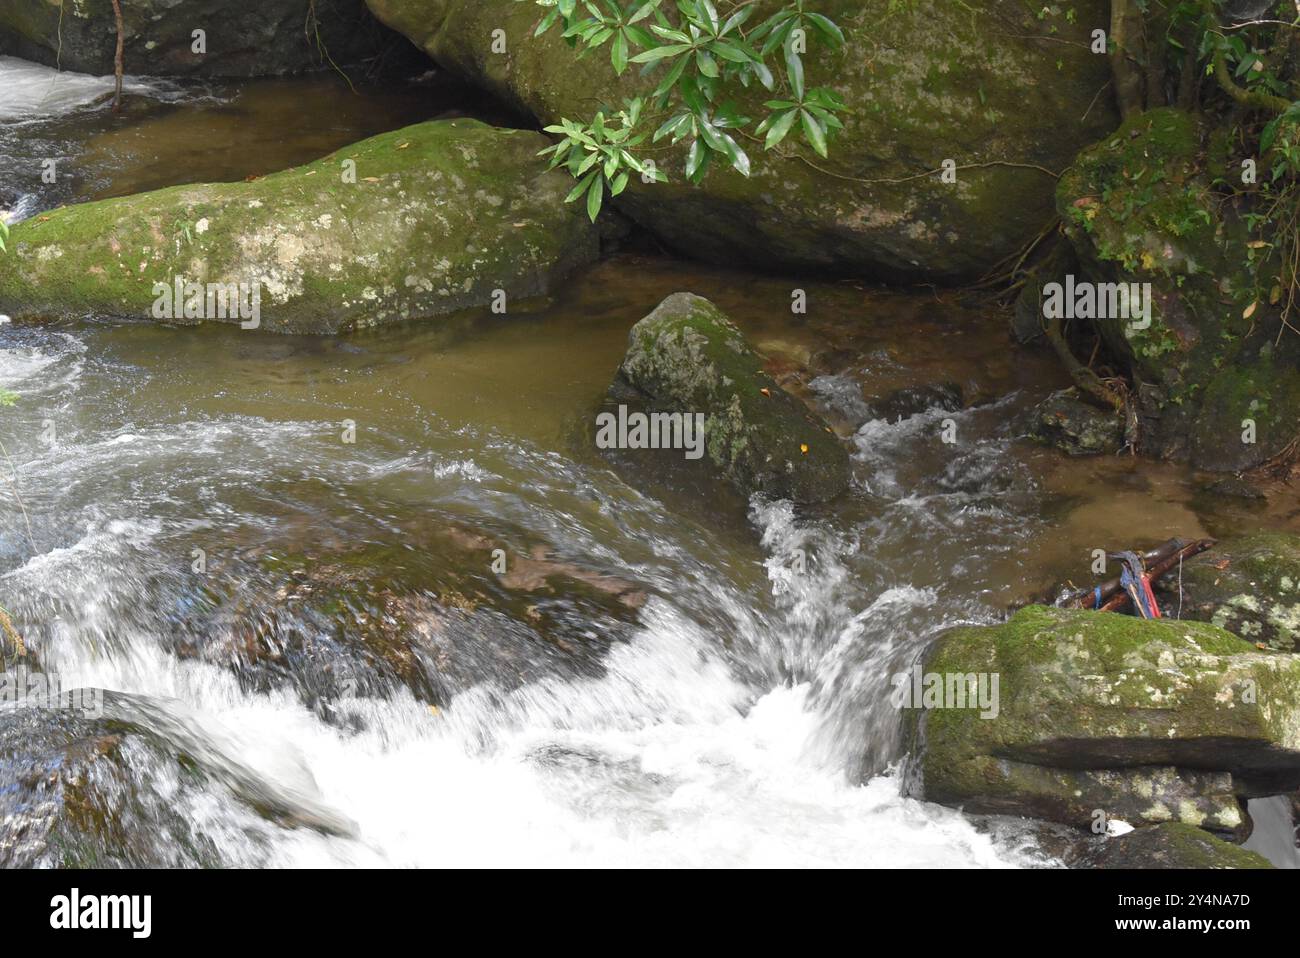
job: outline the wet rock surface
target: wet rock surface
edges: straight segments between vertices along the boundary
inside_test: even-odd
[[[682,180],[686,146],[655,156],[673,182],[646,186],[635,178],[618,202],[629,215],[678,250],[719,262],[897,278],[942,280],[974,278],[1033,238],[1051,217],[1051,179],[1081,148],[1116,125],[1108,98],[1096,97],[1109,78],[1105,60],[1087,50],[1091,29],[1110,25],[1107,3],[1075,3],[1074,16],[1046,15],[1015,4],[996,4],[975,16],[958,4],[900,4],[882,0],[832,0],[817,9],[840,24],[849,41],[838,54],[819,49],[808,58],[808,84],[828,86],[859,108],[845,115],[846,130],[832,144],[828,161],[794,147],[756,156],[750,177],[717,168],[699,189]],[[375,15],[446,66],[525,108],[544,123],[587,118],[598,108],[653,89],[662,73],[615,75],[604,50],[575,66],[572,49],[555,33],[532,37],[545,9],[511,0],[368,0]],[[766,90],[738,91],[737,106],[749,116],[762,116]],[[962,157],[958,184],[943,183],[934,171],[945,157]],[[496,30],[505,32],[507,53],[491,50]]]
[[[1210,622],[1250,642],[1279,651],[1300,652],[1300,536],[1265,533],[1222,540],[1212,550],[1186,562],[1180,576],[1168,576],[1159,585],[1171,605],[1180,610],[1183,618]]]
[[[849,483],[849,455],[828,425],[780,387],[765,370],[765,361],[753,350],[733,323],[712,303],[693,294],[679,293],[670,297],[631,329],[628,351],[619,370],[619,382],[641,394],[651,411],[704,418],[704,457],[744,493],[759,492],[800,502],[827,502],[844,491]]]
[[[16,319],[93,315],[184,323],[216,318],[280,332],[330,332],[431,317],[508,298],[540,295],[576,266],[592,261],[599,252],[599,233],[582,212],[562,202],[570,184],[563,173],[547,171],[536,153],[547,141],[535,133],[497,129],[470,119],[422,123],[365,140],[314,163],[244,183],[193,185],[67,207],[17,225],[0,278],[0,308]],[[223,302],[207,300],[210,287],[237,291]],[[172,293],[177,281],[196,285],[197,292]]]
[[[1289,791],[1300,775],[1300,658],[1259,653],[1249,644],[1207,623],[1140,620],[1123,615],[1028,607],[1001,626],[957,629],[939,640],[925,661],[926,673],[941,676],[998,676],[1000,693],[993,710],[945,704],[907,712],[913,754],[919,756],[912,788],[928,799],[980,811],[1038,816],[1085,828],[1092,809],[1125,809],[1118,817],[1147,822],[1178,821],[1229,833],[1245,824],[1232,796],[1260,797]]]
[[[1113,869],[1266,869],[1274,867],[1260,855],[1218,838],[1201,829],[1184,823],[1170,822],[1149,827],[1140,828],[1121,836],[1094,839],[1079,846],[1078,856],[1073,862],[1074,867]]]
[[[1088,456],[1118,453],[1124,443],[1124,425],[1121,417],[1113,410],[1102,409],[1081,399],[1077,389],[1071,388],[1053,394],[1033,409],[1028,420],[1028,435],[1033,440],[1058,449],[1072,456]]]

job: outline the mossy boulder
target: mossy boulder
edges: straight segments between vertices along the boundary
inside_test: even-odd
[[[509,300],[547,293],[561,276],[599,255],[599,234],[581,211],[563,203],[569,184],[563,173],[548,172],[536,153],[547,141],[536,133],[497,129],[472,120],[427,122],[365,140],[313,163],[249,182],[191,185],[62,208],[15,226],[8,255],[0,258],[0,311],[18,319],[90,314],[137,319],[154,318],[161,287],[173,287],[178,278],[196,284],[244,284],[246,307],[254,289],[260,294],[260,327],[281,332],[331,332],[438,315],[495,302],[500,290]],[[177,315],[187,295],[173,300],[172,322],[217,318],[210,308],[191,316]],[[247,311],[228,318],[238,323]]]
[[[1044,817],[1083,827],[1098,808],[1107,816],[1138,822],[1182,821],[1221,831],[1235,831],[1244,821],[1231,799],[1285,793],[1300,783],[1300,658],[1265,653],[1213,625],[1199,622],[1147,621],[1115,614],[1028,607],[1000,626],[957,628],[941,638],[926,657],[924,672],[944,677],[997,676],[1000,698],[993,712],[961,708],[908,709],[907,726],[914,756],[912,789],[931,800],[978,810]]]
[[[1262,465],[1285,453],[1300,433],[1300,335],[1278,335],[1282,322],[1268,290],[1257,288],[1268,264],[1259,260],[1263,242],[1247,228],[1245,199],[1235,204],[1211,193],[1214,178],[1224,174],[1225,159],[1215,155],[1214,138],[1191,115],[1172,108],[1149,111],[1132,118],[1119,130],[1080,155],[1058,185],[1057,206],[1080,262],[1080,279],[1095,283],[1151,284],[1151,319],[1108,315],[1095,324],[1138,385],[1139,450],[1153,456],[1186,460],[1208,470],[1242,471]],[[1240,160],[1225,164],[1240,176]]]
[[[1053,394],[1032,409],[1029,416],[1028,436],[1035,441],[1060,449],[1073,456],[1086,456],[1119,452],[1124,440],[1124,423],[1115,410],[1106,410],[1085,402],[1079,397],[1078,390],[1072,388]]]
[[[975,6],[938,0],[826,0],[815,7],[843,27],[848,43],[836,54],[811,44],[807,64],[808,85],[832,87],[852,108],[827,160],[791,141],[771,153],[745,144],[754,162],[750,178],[716,166],[698,189],[684,181],[686,146],[652,154],[671,183],[646,185],[636,179],[617,202],[622,210],[680,250],[714,261],[911,280],[956,281],[977,276],[1027,243],[1052,219],[1052,179],[1083,146],[1115,127],[1106,57],[1088,52],[1092,29],[1109,27],[1109,4],[1098,0],[1073,3],[1070,10],[1015,3]],[[367,0],[380,20],[404,34],[439,62],[550,123],[562,118],[587,119],[602,107],[654,89],[665,68],[643,75],[635,68],[617,78],[609,62],[608,45],[581,62],[556,31],[533,38],[545,8],[512,0]],[[746,116],[763,117],[767,91],[736,89],[734,102]],[[960,166],[957,184],[944,183],[937,173],[947,159]],[[775,0],[763,0],[759,10],[775,10]],[[502,36],[506,52],[493,52]]]
[[[1168,869],[1191,870],[1216,869],[1269,869],[1274,867],[1260,855],[1218,838],[1195,826],[1180,822],[1169,822],[1150,827],[1138,828],[1121,836],[1094,839],[1082,852],[1075,866],[1108,869]]]
[[[1161,589],[1171,594],[1170,602],[1175,603],[1181,586],[1181,614],[1183,618],[1210,622],[1250,642],[1287,652],[1300,652],[1300,536],[1278,533],[1265,533],[1222,540],[1213,550],[1185,562],[1180,577],[1170,576],[1161,582]]]
[[[123,0],[124,62],[128,74],[164,76],[272,76],[329,68],[329,57],[337,63],[349,63],[379,51],[388,34],[369,14],[362,0],[268,0]],[[105,75],[113,73],[117,37],[114,12],[109,0],[6,0],[0,7],[0,52],[76,72]],[[206,53],[195,53],[193,31],[205,30]]]
[[[617,383],[633,388],[653,411],[704,416],[705,457],[744,494],[756,492],[800,502],[823,502],[845,491],[850,480],[849,453],[827,424],[779,386],[764,369],[764,362],[728,317],[708,300],[686,292],[672,295],[633,327]]]

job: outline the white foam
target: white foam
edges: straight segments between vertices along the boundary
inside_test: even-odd
[[[0,56],[0,120],[18,120],[61,115],[88,105],[114,89],[115,81],[112,76],[100,77],[64,71],[12,57]],[[178,88],[173,84],[158,80],[148,80],[129,77],[124,79],[124,89],[134,94],[169,97],[175,95]]]

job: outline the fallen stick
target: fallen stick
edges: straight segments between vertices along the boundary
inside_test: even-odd
[[[1182,562],[1211,548],[1217,540],[1205,539],[1191,541],[1175,538],[1142,555],[1143,563],[1147,570],[1148,577],[1152,583]],[[1102,611],[1119,611],[1131,602],[1122,585],[1119,576],[1100,584]],[[1063,600],[1060,604],[1065,608],[1093,609],[1097,607],[1097,588],[1079,591]]]

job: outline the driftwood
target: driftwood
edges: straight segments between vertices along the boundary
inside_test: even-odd
[[[1153,583],[1161,577],[1177,567],[1185,560],[1208,550],[1216,543],[1214,539],[1203,539],[1191,541],[1175,538],[1141,556],[1149,579]],[[1101,611],[1118,612],[1131,605],[1131,600],[1121,583],[1121,578],[1117,576],[1101,584]],[[1076,592],[1063,597],[1058,604],[1064,608],[1092,609],[1096,607],[1097,595],[1096,588]]]

